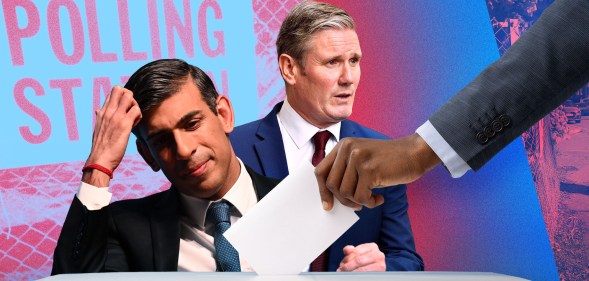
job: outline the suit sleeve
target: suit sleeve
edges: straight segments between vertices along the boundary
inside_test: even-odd
[[[400,185],[374,190],[375,192],[384,196],[385,202],[382,207],[382,218],[379,242],[379,248],[385,255],[386,271],[424,271],[424,264],[422,259],[416,251],[414,239],[408,215],[408,204],[405,185]]]
[[[110,214],[110,205],[98,210],[91,211],[86,208],[75,195],[67,215],[54,252],[54,260],[51,275],[66,273],[86,273],[108,271],[128,271],[128,267],[124,253],[120,246],[116,237],[116,232]]]
[[[589,0],[557,0],[546,9],[541,17],[500,59],[483,70],[476,78],[431,116],[429,120],[435,128],[458,154],[475,171],[479,169],[495,155],[523,132],[552,110],[561,104],[575,91],[589,80]]]

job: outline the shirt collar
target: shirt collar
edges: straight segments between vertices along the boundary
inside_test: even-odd
[[[251,207],[257,203],[257,199],[254,195],[252,200],[251,194],[255,194],[253,187],[253,183],[247,172],[243,163],[239,158],[237,158],[240,164],[240,174],[236,182],[226,194],[221,199],[214,201],[192,197],[179,192],[180,196],[180,203],[184,212],[184,216],[189,220],[190,224],[195,224],[199,228],[204,229],[206,220],[206,214],[209,206],[214,202],[225,200],[232,204],[238,212],[237,214],[232,213],[231,215],[240,216],[240,217],[248,211]]]
[[[341,121],[324,129],[320,129],[309,123],[296,112],[288,102],[286,98],[281,108],[277,115],[280,121],[288,133],[288,135],[299,149],[309,141],[317,132],[325,130],[330,131],[337,142],[339,141],[341,125]]]

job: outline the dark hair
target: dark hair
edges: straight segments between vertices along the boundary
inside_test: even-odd
[[[147,115],[158,106],[166,99],[177,93],[184,84],[191,78],[193,82],[199,90],[203,99],[214,114],[217,115],[216,104],[218,94],[212,81],[206,73],[199,68],[179,59],[161,59],[149,63],[138,69],[129,79],[124,87],[133,92],[133,97],[136,100],[143,115]],[[133,133],[138,136],[137,128],[133,128]]]

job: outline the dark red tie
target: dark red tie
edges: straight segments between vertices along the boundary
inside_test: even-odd
[[[312,159],[312,165],[317,166],[325,157],[325,147],[327,142],[332,135],[329,131],[320,131],[314,135],[312,139],[314,144],[315,150]],[[310,267],[310,271],[315,272],[322,272],[327,271],[328,259],[328,249],[322,253],[311,263]]]

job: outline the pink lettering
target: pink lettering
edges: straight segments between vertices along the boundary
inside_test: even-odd
[[[90,42],[90,46],[92,57],[92,62],[112,62],[117,61],[117,53],[103,53],[100,38],[100,32],[98,22],[96,5],[95,0],[85,0],[86,12],[88,28]]]
[[[152,57],[154,60],[161,59],[162,55],[160,39],[160,31],[158,21],[153,19],[157,19],[158,17],[157,3],[156,0],[149,0],[147,9],[148,9],[149,24],[151,41]]]
[[[30,78],[23,78],[16,83],[14,87],[14,97],[16,104],[20,107],[22,111],[29,115],[39,123],[41,130],[39,134],[32,133],[29,126],[20,126],[19,131],[24,140],[32,144],[39,144],[45,142],[50,137],[52,128],[49,117],[39,108],[31,103],[26,97],[24,92],[26,88],[30,88],[34,91],[36,96],[44,96],[44,91],[40,83],[34,79]]]
[[[58,60],[63,63],[69,65],[74,65],[80,62],[84,55],[84,37],[82,19],[76,3],[71,0],[55,0],[49,2],[47,9],[47,20],[50,40],[52,48]],[[68,12],[71,26],[73,49],[72,55],[67,55],[64,48],[60,22],[60,15],[59,11],[60,7],[64,7]]]
[[[24,64],[24,59],[22,45],[22,39],[24,38],[31,37],[39,32],[40,22],[39,13],[35,4],[29,0],[2,0],[2,4],[9,46],[11,53],[12,64],[20,66]],[[24,28],[20,28],[17,16],[17,7],[21,7],[26,11],[27,19],[27,24]]]
[[[214,84],[216,89],[219,94],[224,96],[229,97],[229,93],[228,78],[227,70],[221,70],[220,74],[221,76],[221,81],[222,91],[219,90],[218,83],[217,84],[213,75],[211,71],[205,71],[206,74],[210,77]]]
[[[121,85],[125,85],[129,79],[131,77],[128,75],[124,75],[126,76],[122,76],[120,77]]]
[[[59,89],[61,90],[64,108],[66,124],[67,129],[68,133],[68,138],[70,141],[79,140],[79,137],[77,123],[73,93],[73,87],[82,87],[82,82],[80,78],[74,79],[53,80],[49,80],[50,88],[55,89]]]
[[[133,51],[131,31],[129,19],[128,2],[127,0],[118,0],[119,19],[119,23],[121,32],[121,38],[123,50],[123,60],[128,61],[147,60],[147,52],[135,52]],[[154,20],[151,18],[150,22]]]
[[[209,8],[213,10],[215,19],[219,20],[222,19],[222,14],[221,9],[217,1],[213,0],[204,0],[201,5],[199,9],[198,20],[198,32],[203,53],[209,57],[215,57],[221,55],[225,55],[224,31],[214,31],[212,36],[216,39],[217,47],[214,49],[211,47],[208,36],[207,19],[207,9]]]
[[[190,58],[194,57],[194,50],[192,26],[192,20],[190,8],[190,0],[183,0],[184,19],[184,23],[183,25],[175,6],[174,2],[170,0],[166,0],[164,3],[164,13],[168,46],[168,56],[172,58],[176,57],[175,48],[174,31],[175,29],[183,46],[187,57]]]

